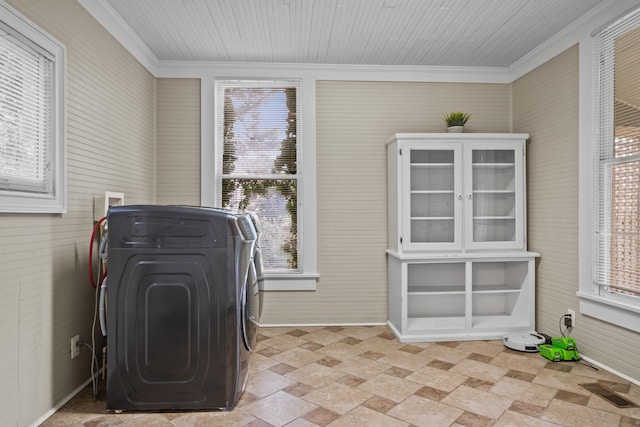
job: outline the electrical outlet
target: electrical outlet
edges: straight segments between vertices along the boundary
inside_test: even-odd
[[[80,347],[78,344],[80,338],[79,335],[75,335],[77,336],[72,337],[70,341],[70,358],[73,359],[79,356],[80,352]]]
[[[567,309],[567,314],[570,316],[571,320],[571,327],[575,327],[576,325],[576,320],[575,311],[571,309]]]

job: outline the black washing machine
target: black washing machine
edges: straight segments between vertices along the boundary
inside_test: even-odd
[[[111,207],[108,216],[107,410],[140,410],[233,409],[242,393],[248,377],[250,354],[255,344],[259,314],[258,293],[258,277],[262,275],[260,267],[256,268],[254,258],[258,240],[257,221],[249,215],[221,209],[197,207],[140,205]]]

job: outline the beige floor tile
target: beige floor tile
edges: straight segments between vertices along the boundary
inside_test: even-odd
[[[514,398],[508,398],[480,390],[461,385],[440,401],[442,403],[472,412],[494,419],[498,419],[512,404]]]
[[[459,363],[464,360],[469,356],[470,352],[465,351],[454,348],[437,343],[425,349],[421,354],[424,357],[428,357],[433,360],[435,359],[444,361],[449,362],[455,364]]]
[[[250,364],[250,374],[252,374],[269,368],[273,366],[278,364],[278,361],[273,359],[269,357],[264,356],[260,353],[254,352],[251,357]]]
[[[360,389],[397,402],[400,402],[413,394],[423,386],[412,381],[391,376],[384,374],[379,374],[357,387]]]
[[[407,427],[409,424],[400,420],[378,412],[364,407],[359,407],[329,424],[328,427],[371,427],[376,426],[383,427]]]
[[[294,348],[273,356],[272,359],[299,368],[303,366],[307,365],[316,361],[323,358],[323,355],[319,354],[315,352],[300,348]]]
[[[333,369],[359,377],[367,379],[371,378],[383,372],[391,367],[391,365],[377,360],[372,360],[361,356],[357,356],[345,360]]]
[[[242,408],[242,410],[275,426],[282,426],[300,417],[317,408],[317,406],[300,398],[291,395],[283,391],[279,391],[265,398],[247,405]]]
[[[355,356],[360,354],[364,352],[358,345],[352,345],[337,341],[322,348],[317,350],[317,353],[332,357],[339,360],[344,360]]]
[[[593,427],[618,426],[621,416],[619,415],[587,407],[585,406],[554,399],[548,406],[546,411],[541,418],[546,421],[552,422],[569,427]]]
[[[314,387],[319,388],[331,383],[335,382],[344,375],[344,374],[333,369],[316,363],[312,363],[287,374],[286,377]]]
[[[494,425],[494,427],[515,427],[513,426],[522,427],[557,427],[557,424],[552,423],[544,421],[538,418],[533,417],[516,412],[508,410],[500,417]]]
[[[446,371],[428,366],[425,366],[407,377],[407,379],[418,383],[449,392],[465,382],[468,377],[464,375],[453,372]]]
[[[449,370],[452,372],[486,381],[495,383],[507,373],[507,369],[493,365],[469,359],[462,361]]]
[[[244,426],[256,420],[256,418],[240,410],[235,410],[230,412],[211,412],[209,413],[195,412],[186,413],[172,420],[170,425],[178,427],[226,427],[234,425],[237,426]],[[125,421],[123,425],[139,426],[133,422],[129,423]]]
[[[322,407],[318,407],[305,415],[304,418],[305,420],[321,426],[325,426],[334,421],[340,417],[340,415],[328,409]]]
[[[471,353],[478,353],[486,356],[495,357],[499,354],[504,351],[505,348],[501,341],[497,340],[488,341],[484,341],[465,341],[461,343],[455,348],[461,351],[465,351]]]
[[[546,407],[556,394],[557,390],[552,388],[507,377],[503,377],[491,387],[489,391],[492,393],[509,398],[517,397],[518,400],[530,403],[536,405]]]
[[[280,335],[285,334],[297,328],[289,327],[269,327],[267,328],[260,328],[258,334],[267,337],[274,337]]]
[[[538,374],[544,367],[548,360],[539,355],[535,358],[525,357],[521,355],[507,352],[502,352],[493,359],[490,364],[504,368],[516,370],[533,374]]]
[[[506,426],[565,426],[640,427],[640,408],[626,409],[618,408],[585,390],[580,384],[600,381],[631,400],[640,403],[640,387],[603,370],[595,370],[578,363],[547,361],[538,354],[517,352],[503,347],[501,340],[452,342],[400,343],[385,326],[365,327],[304,327],[260,328],[257,350],[252,356],[248,387],[233,411],[133,412],[118,414],[105,411],[104,383],[98,398],[93,397],[89,386],[43,423],[43,427],[137,426],[170,427],[203,426],[264,427],[285,425],[289,427],[362,426],[440,426],[457,427]]]
[[[293,385],[296,381],[268,370],[258,372],[251,376],[250,376],[246,387],[246,391],[260,398],[267,396],[277,391],[287,387]]]
[[[363,390],[338,383],[334,383],[314,391],[304,396],[304,399],[321,407],[326,408],[341,415],[345,414],[361,404],[373,396],[373,394]]]
[[[449,426],[465,412],[463,410],[416,396],[412,396],[407,399],[389,411],[388,414],[405,421],[413,425],[429,427],[436,426]]]
[[[387,332],[388,328],[385,326],[374,326],[370,327],[362,326],[355,326],[346,328],[339,332],[343,335],[365,340],[372,338],[380,334],[380,333]]]
[[[398,404],[391,400],[375,395],[363,403],[362,406],[376,411],[382,413],[386,413]]]
[[[640,407],[633,408],[619,408],[617,407],[607,400],[593,394],[589,400],[588,406],[595,409],[602,410],[633,418],[638,420],[637,425],[640,425]],[[619,395],[639,405],[640,406],[640,396],[636,396],[625,393],[618,392]]]
[[[325,346],[341,340],[345,338],[345,336],[339,333],[335,333],[324,329],[321,329],[310,333],[304,336],[304,340],[312,341]]]
[[[569,372],[564,372],[545,368],[535,377],[532,383],[538,384],[557,389],[570,391],[576,393],[589,395],[590,393],[578,384],[585,383],[590,383],[594,382],[593,379],[575,375]]]
[[[361,353],[368,351],[384,354],[389,353],[405,345],[396,341],[392,341],[381,338],[376,336],[366,340],[354,346],[361,350]]]
[[[302,418],[299,418],[286,425],[286,427],[318,427],[318,424],[316,424]]]
[[[424,366],[432,360],[432,358],[423,356],[422,353],[418,354],[409,353],[401,350],[396,350],[386,354],[383,358],[379,359],[380,362],[388,363],[388,364],[413,371],[417,370]]]
[[[596,369],[586,366],[581,363],[573,363],[571,372],[572,374],[581,376],[586,378],[590,378],[598,380],[611,381],[620,381],[620,378],[609,372],[603,369]]]
[[[261,344],[283,351],[286,351],[297,347],[305,343],[306,341],[300,338],[289,335],[285,333],[286,334],[280,334],[271,338],[269,338],[261,342]]]

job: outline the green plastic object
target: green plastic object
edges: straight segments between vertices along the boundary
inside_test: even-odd
[[[542,356],[552,361],[562,361],[564,356],[562,350],[562,349],[554,347],[548,344],[544,344],[539,346],[539,351]]]
[[[544,344],[539,346],[539,351],[542,356],[552,361],[575,361],[580,360],[580,356],[578,352],[576,343],[574,339],[570,337],[556,337],[551,339],[551,344]]]
[[[551,339],[551,345],[554,347],[569,350],[575,350],[577,347],[575,339],[570,337],[554,337],[552,338]]]

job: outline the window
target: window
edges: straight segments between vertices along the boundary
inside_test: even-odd
[[[64,158],[64,106],[63,97],[64,69],[64,50],[63,46],[4,4],[0,2],[0,210],[4,212],[64,212],[66,208]]]
[[[593,274],[593,293],[580,292],[581,297],[616,307],[617,314],[597,316],[636,330],[639,325],[633,326],[633,317],[640,313],[640,73],[640,10],[605,29],[596,35],[596,81],[596,127],[594,149],[594,199]]]
[[[302,192],[300,159],[300,140],[298,131],[300,124],[300,83],[288,81],[218,81],[217,86],[218,133],[217,138],[217,192],[220,206],[257,212],[262,224],[261,244],[265,273],[299,273],[301,268],[299,223],[300,225],[299,198]]]

